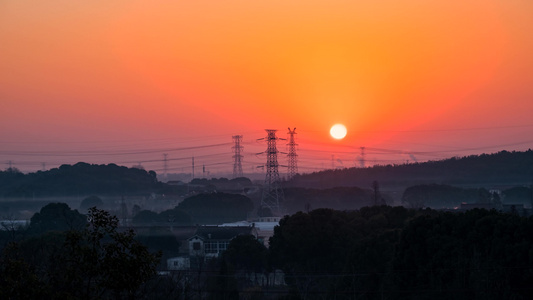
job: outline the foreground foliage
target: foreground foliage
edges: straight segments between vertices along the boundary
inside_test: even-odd
[[[507,299],[532,299],[533,293],[533,217],[527,218],[505,213],[477,209],[462,213],[428,210],[408,210],[401,207],[366,207],[350,212],[322,209],[285,217],[280,223],[270,241],[270,255],[274,267],[283,269],[289,286],[295,299]]]
[[[275,229],[268,250],[254,236],[238,236],[231,241],[225,253],[217,259],[202,261],[194,271],[182,273],[175,272],[166,277],[154,276],[159,254],[153,254],[137,240],[141,240],[155,249],[167,244],[172,248],[179,246],[172,239],[157,240],[150,236],[134,238],[133,231],[118,231],[118,220],[106,212],[94,208],[90,210],[88,223],[84,229],[59,232],[56,227],[47,225],[56,216],[62,216],[67,220],[77,220],[78,215],[61,205],[52,204],[31,220],[49,229],[42,234],[31,233],[30,238],[8,245],[0,258],[0,299],[247,299],[529,299],[533,298],[533,217],[528,218],[513,214],[476,209],[465,212],[447,212],[428,209],[418,210],[386,206],[363,207],[359,210],[343,211],[320,209],[284,217]],[[282,269],[285,285],[271,275]],[[64,221],[62,226],[72,224]]]
[[[141,243],[134,239],[135,235],[131,230],[123,232],[117,231],[118,219],[105,211],[91,208],[88,215],[88,225],[80,231],[55,232],[51,231],[18,243],[13,243],[5,248],[0,263],[0,299],[29,299],[33,298],[50,299],[133,299],[138,297],[138,291],[142,284],[154,277],[160,254],[152,254]]]

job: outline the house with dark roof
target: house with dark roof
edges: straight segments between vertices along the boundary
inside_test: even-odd
[[[258,231],[254,224],[247,226],[198,226],[194,232],[194,234],[185,241],[185,245],[188,249],[188,254],[177,257],[171,258],[167,260],[167,270],[188,270],[198,268],[206,259],[215,258],[227,249],[229,244],[232,239],[240,235],[253,235],[256,239],[258,236]]]
[[[203,226],[199,227],[194,235],[188,239],[189,249],[189,257],[218,257],[222,252],[226,250],[231,240],[237,236],[242,235],[252,235],[257,238],[258,235],[257,230],[253,224],[250,226],[240,226],[232,227],[226,226],[222,227],[216,226]]]
[[[197,227],[194,235],[187,240],[188,248],[188,255],[178,256],[167,260],[167,271],[184,271],[187,276],[197,276],[197,271],[205,267],[205,262],[210,259],[220,256],[228,247],[231,240],[240,235],[253,235],[257,240],[258,236],[258,228],[253,222],[251,225],[237,226],[201,226]],[[254,273],[246,274],[249,281],[259,286],[278,286],[285,285],[284,274],[281,270],[274,270],[273,272],[267,273]]]

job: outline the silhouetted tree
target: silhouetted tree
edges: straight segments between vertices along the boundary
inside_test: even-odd
[[[219,275],[214,277],[209,277],[207,281],[207,289],[208,295],[207,299],[212,300],[239,300],[239,295],[236,281],[229,270],[227,264],[225,260],[220,260]]]
[[[274,268],[280,268],[285,272],[287,284],[302,298],[316,299],[339,297],[343,295],[351,295],[346,299],[371,299],[387,282],[386,275],[392,265],[394,246],[398,241],[398,233],[408,219],[414,215],[414,211],[408,211],[403,208],[394,208],[386,206],[363,207],[358,211],[338,211],[327,209],[317,209],[305,214],[301,212],[283,218],[274,230],[274,235],[270,240],[270,258]]]
[[[0,293],[4,299],[25,298],[31,298],[35,293],[39,294],[38,298],[49,299],[133,299],[142,296],[138,294],[140,286],[155,276],[156,267],[161,254],[151,254],[144,245],[134,239],[135,234],[132,230],[118,231],[118,219],[105,211],[91,208],[88,215],[89,221],[85,229],[79,231],[57,232],[50,232],[42,237],[36,237],[4,249],[0,271]],[[16,276],[22,276],[17,281],[12,280]],[[29,288],[24,285],[31,284]]]
[[[390,298],[420,299],[418,298],[437,299],[530,299],[533,295],[530,288],[533,283],[531,248],[533,244],[533,219],[522,218],[516,215],[477,209],[461,213],[436,213],[419,216],[410,221],[403,231],[396,249],[393,272],[394,291],[398,291],[398,294],[392,294]]]
[[[200,194],[187,198],[180,203],[176,208],[185,212],[190,215],[195,223],[218,223],[239,221],[247,218],[248,213],[252,211],[253,205],[251,199],[243,195],[238,194],[220,193],[209,193],[205,194]]]
[[[528,206],[532,205],[532,195],[533,191],[531,188],[527,187],[519,186],[520,187],[515,187],[507,189],[503,191],[502,190],[503,197],[504,195],[503,203],[512,204],[524,204]]]
[[[136,216],[141,210],[140,206],[136,204],[134,206],[133,204],[132,211],[132,218]]]
[[[4,249],[2,255],[0,258],[0,299],[38,299],[44,297],[43,292],[47,292],[46,286],[38,276],[37,276],[35,268],[26,262],[20,255],[17,243],[13,243]]]
[[[72,210],[66,203],[51,203],[41,208],[40,212],[34,214],[30,220],[30,225],[28,231],[32,234],[40,234],[49,231],[57,231],[80,230],[87,222],[85,216],[81,214],[76,210]]]
[[[159,213],[159,218],[162,222],[166,222],[171,225],[184,226],[193,224],[191,217],[191,216],[184,211],[175,206],[175,208],[163,211],[164,212]]]
[[[285,200],[283,204],[289,212],[294,213],[306,209],[306,207],[321,208],[329,208],[342,210],[349,209],[358,209],[364,206],[373,205],[372,191],[368,189],[363,189],[356,187],[335,187],[337,188],[323,189],[301,188],[284,188]]]
[[[245,271],[246,273],[253,272],[260,273],[265,271],[267,267],[267,248],[252,235],[239,235],[230,241],[226,251],[223,254],[223,258],[235,269]]]

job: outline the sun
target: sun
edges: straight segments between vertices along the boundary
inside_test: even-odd
[[[338,139],[338,140],[342,139],[346,136],[347,132],[347,130],[345,126],[341,124],[336,124],[332,126],[330,130],[330,134],[334,139]]]

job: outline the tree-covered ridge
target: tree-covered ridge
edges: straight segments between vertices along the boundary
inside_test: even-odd
[[[218,224],[228,222],[233,222],[242,220],[246,220],[247,216],[253,209],[253,204],[250,198],[239,194],[217,193],[206,193],[189,197],[182,201],[176,208],[185,212],[191,216],[194,223],[201,224]]]
[[[366,187],[371,186],[372,180],[378,180],[380,184],[409,186],[422,183],[437,183],[454,185],[461,184],[530,184],[533,179],[533,150],[521,151],[502,151],[497,153],[455,157],[443,160],[397,165],[382,165],[366,168],[353,168],[321,171],[310,174],[298,175],[287,184],[293,186],[320,188],[342,186],[357,186]]]
[[[326,189],[299,188],[295,187],[284,188],[285,203],[282,203],[289,213],[293,213],[298,211],[322,208],[329,208],[343,210],[354,210],[365,206],[373,205],[372,194],[371,190],[367,189],[367,190],[356,187],[338,187]]]
[[[283,269],[289,279],[288,283],[292,284],[299,289],[309,285],[309,280],[314,280],[315,275],[331,274],[336,276],[361,272],[386,272],[391,265],[394,246],[399,240],[400,230],[409,219],[415,216],[416,211],[406,209],[402,207],[375,206],[353,211],[339,211],[328,209],[319,209],[306,213],[300,212],[282,219],[279,226],[275,227],[273,236],[270,240],[271,259],[275,267]],[[324,280],[317,289],[323,289],[326,282],[331,279],[324,275]],[[335,283],[338,278],[326,284]]]
[[[28,228],[28,232],[33,235],[42,234],[49,231],[57,231],[80,230],[87,224],[87,219],[85,215],[81,214],[76,210],[72,210],[66,203],[50,203],[42,207],[40,211],[34,214],[30,221],[30,224]]]
[[[529,209],[533,203],[533,191],[531,188],[522,186],[499,190],[490,191],[484,188],[461,188],[448,185],[432,184],[423,184],[408,187],[404,192],[401,199],[401,205],[411,208],[415,208],[430,207],[434,209],[455,209],[459,208],[464,204],[476,204],[485,205],[497,209],[503,209],[505,205],[510,206],[518,206]]]
[[[241,191],[245,188],[248,188],[253,185],[250,179],[243,177],[239,177],[231,179],[223,178],[213,178],[209,179],[205,178],[195,178],[190,181],[190,185],[199,185],[203,186],[208,190],[213,191],[217,190],[222,191],[230,191],[232,190],[237,191]]]
[[[193,223],[190,215],[186,213],[186,212],[175,207],[176,208],[166,210],[162,212],[158,213],[148,210],[142,210],[133,216],[132,220],[132,224],[137,225],[142,225],[146,226],[155,225],[160,225],[185,226],[192,225]]]
[[[471,188],[467,189],[445,185],[431,184],[429,185],[419,185],[408,187],[404,192],[402,196],[402,204],[407,207],[413,208],[430,207],[435,209],[446,208],[450,209],[460,207],[461,203],[490,203],[493,196],[485,189],[477,189]]]
[[[151,192],[162,187],[156,178],[156,173],[152,171],[148,172],[144,170],[136,168],[129,168],[112,164],[105,165],[89,164],[80,162],[74,165],[65,165],[46,171],[39,171],[34,173],[24,174],[10,170],[0,172],[0,196],[6,197],[37,196],[61,196],[78,195],[101,194],[114,194],[119,195],[144,192]]]

